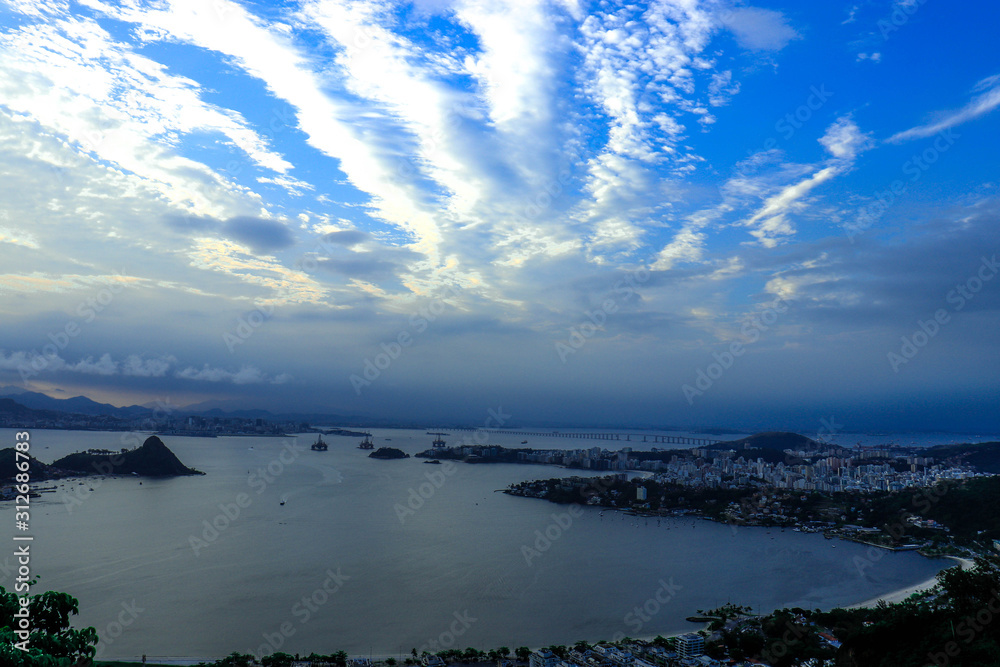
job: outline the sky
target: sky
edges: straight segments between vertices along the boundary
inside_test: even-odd
[[[81,394],[118,405],[200,403],[420,422],[485,424],[492,411],[508,424],[621,425],[820,430],[829,419],[845,430],[1000,430],[1000,265],[1000,142],[999,4],[984,1],[890,0],[748,4],[679,0],[645,3],[474,0],[237,2],[233,0],[1,0],[0,28],[0,383],[64,397]]]

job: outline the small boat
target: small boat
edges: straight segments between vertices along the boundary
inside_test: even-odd
[[[528,444],[528,441],[526,440],[524,440],[520,443],[523,444]]]
[[[284,506],[286,502],[286,498],[284,497],[282,497],[279,504],[282,506]]]

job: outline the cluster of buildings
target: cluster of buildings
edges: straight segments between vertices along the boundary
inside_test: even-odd
[[[743,488],[756,484],[773,488],[806,491],[844,492],[900,491],[909,488],[928,487],[945,480],[960,480],[985,475],[967,467],[951,467],[933,463],[932,459],[906,456],[864,464],[864,458],[831,456],[800,464],[770,463],[760,458],[749,460],[736,456],[736,451],[713,452],[715,458],[675,458],[654,468],[656,481],[685,485],[718,488]]]
[[[594,470],[622,471],[640,469],[653,469],[643,467],[640,461],[629,456],[632,452],[632,448],[624,448],[618,451],[610,451],[597,447],[587,449],[565,450],[542,450],[518,451],[517,456],[518,462],[527,463],[539,463]]]
[[[226,435],[246,435],[281,436],[287,433],[301,432],[311,430],[308,424],[291,421],[272,421],[262,418],[185,416],[173,417],[169,416],[161,419],[148,418],[141,420],[141,426],[132,430],[155,430],[168,435],[209,436]]]
[[[40,429],[83,430],[128,430],[121,427],[122,420],[116,417],[104,415],[88,415],[61,413],[44,414],[26,417],[15,414],[0,414],[0,427],[5,428]]]
[[[655,645],[651,643],[637,640],[623,643],[620,647],[606,644],[597,644],[588,649],[570,649],[566,658],[561,658],[548,649],[540,649],[532,652],[529,657],[529,667],[719,667],[721,663],[703,654],[705,641],[703,636],[697,633],[689,633],[668,639],[668,647]]]
[[[746,459],[738,450],[701,449],[683,450],[673,454],[665,451],[637,455],[631,448],[610,451],[597,447],[589,449],[517,451],[516,460],[523,463],[539,463],[594,470],[653,472],[657,481],[696,487],[721,488],[745,488],[752,485],[802,491],[851,492],[892,491],[931,486],[945,480],[960,480],[983,475],[968,467],[952,467],[938,464],[934,458],[883,450],[860,451],[836,449],[829,455],[806,452],[785,451],[787,461],[810,461],[806,463],[769,462],[750,453]],[[467,447],[469,455],[484,458],[494,455],[480,451],[486,448]]]
[[[33,415],[0,414],[0,427],[9,428],[37,429],[158,432],[162,434],[211,437],[221,435],[248,435],[275,436],[311,430],[308,424],[289,421],[272,421],[261,418],[186,416],[179,414],[160,415],[152,413],[127,417],[120,417],[108,415],[91,415],[44,411],[33,411]]]

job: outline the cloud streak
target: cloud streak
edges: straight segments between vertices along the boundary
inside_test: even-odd
[[[1000,105],[1000,75],[994,75],[978,82],[972,91],[980,93],[974,96],[968,103],[958,110],[942,114],[940,119],[894,134],[887,140],[891,143],[899,143],[915,139],[925,138],[990,113]]]

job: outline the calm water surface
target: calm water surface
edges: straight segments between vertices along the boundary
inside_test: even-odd
[[[866,555],[866,546],[787,531],[730,527],[705,521],[642,519],[586,507],[567,527],[566,507],[494,492],[516,481],[580,474],[549,466],[481,465],[430,466],[419,459],[376,461],[357,448],[357,438],[329,436],[330,450],[322,454],[307,449],[316,436],[302,435],[293,449],[296,438],[162,438],[182,461],[208,475],[164,480],[129,478],[63,481],[33,506],[33,570],[42,577],[36,590],[63,590],[81,600],[75,626],[95,626],[102,640],[100,657],[171,656],[219,657],[234,651],[330,652],[341,648],[353,654],[399,654],[436,642],[441,647],[536,646],[608,638],[620,633],[635,637],[695,629],[683,619],[697,610],[732,601],[766,611],[785,606],[827,608],[860,602],[927,579],[951,562],[925,559],[913,553],[887,554],[860,574],[855,559]],[[31,453],[44,462],[90,447],[120,448],[123,433],[33,431]],[[419,430],[374,430],[376,446],[394,446],[412,454],[428,447],[432,437]],[[622,444],[532,437],[530,446],[567,448]],[[0,584],[11,588],[10,559],[0,571]],[[490,436],[496,444],[517,446],[516,436]],[[14,525],[9,504],[0,510],[3,526]],[[0,445],[12,446],[13,431],[0,429]],[[538,549],[528,563],[525,548]],[[548,531],[550,546],[538,537]]]

